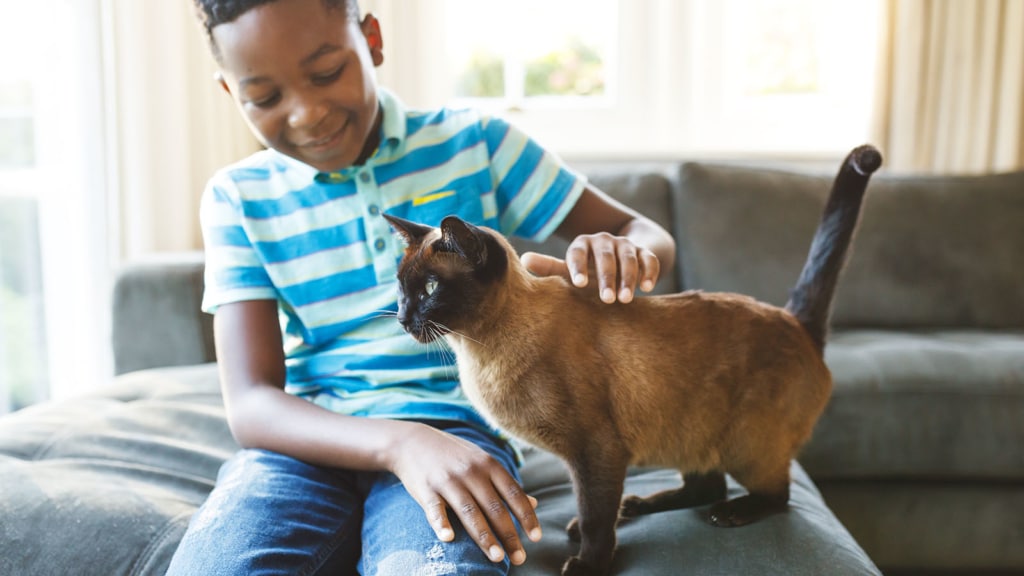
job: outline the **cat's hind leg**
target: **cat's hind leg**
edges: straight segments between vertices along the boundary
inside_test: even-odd
[[[710,508],[708,519],[713,525],[721,527],[734,527],[749,524],[770,515],[786,511],[788,507],[790,483],[788,460],[773,466],[757,465],[741,470],[730,471],[734,478],[748,490],[748,494],[737,498],[719,502]]]
[[[685,473],[683,476],[684,484],[679,488],[658,492],[645,497],[631,495],[624,498],[620,508],[620,519],[627,519],[643,515],[677,509],[694,507],[710,504],[724,500],[727,494],[725,475],[720,472],[711,472],[707,473]]]

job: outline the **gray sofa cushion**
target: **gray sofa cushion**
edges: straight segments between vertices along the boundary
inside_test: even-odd
[[[1024,449],[1018,440],[1024,437],[1024,332],[852,330],[834,333],[826,349],[826,358],[835,382],[832,397],[809,444],[799,458],[816,480],[870,478],[993,481],[1024,481]]]
[[[873,177],[865,200],[863,217],[848,267],[837,290],[834,320],[835,326],[1024,328],[1024,300],[1020,294],[1024,274],[1024,171],[1004,174],[955,177],[901,177],[878,174]],[[833,178],[832,174],[813,175],[769,169],[692,162],[682,165],[674,231],[681,251],[684,287],[739,292],[773,303],[783,304],[801,269]]]
[[[5,543],[0,559],[0,574],[162,575],[190,517],[212,487],[219,465],[237,449],[225,423],[214,364],[168,368],[131,373],[118,378],[116,386],[99,394],[71,401],[43,404],[0,419],[0,542]],[[801,467],[793,464],[792,510],[745,528],[717,529],[702,521],[699,510],[683,510],[654,515],[628,523],[621,528],[621,550],[614,564],[618,574],[712,574],[847,575],[880,574],[876,567],[829,510]],[[528,491],[537,496],[545,536],[541,543],[528,543],[529,564],[513,570],[513,576],[547,575],[556,573],[571,549],[562,529],[575,513],[575,503],[564,466],[550,454],[527,448],[524,482]],[[678,485],[679,474],[667,471],[635,470],[627,483],[627,491],[641,494]]]
[[[37,405],[0,418],[0,497],[0,575],[53,574],[111,575],[126,574],[162,575],[193,512],[208,494],[221,462],[236,450],[225,420],[216,386],[216,368],[208,366],[139,372],[120,378],[118,385],[99,395]]]
[[[174,255],[171,259],[155,257],[143,262],[136,262],[120,271],[113,292],[113,323],[112,328],[115,365],[115,375],[156,366],[174,366],[199,364],[215,361],[215,354],[212,331],[212,316],[201,312],[200,307],[203,291],[204,256],[201,251]]]

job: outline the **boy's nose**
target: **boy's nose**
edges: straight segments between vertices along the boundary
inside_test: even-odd
[[[310,99],[296,99],[288,118],[289,124],[292,128],[301,129],[307,129],[316,126],[323,118],[327,111],[327,107],[318,101]]]

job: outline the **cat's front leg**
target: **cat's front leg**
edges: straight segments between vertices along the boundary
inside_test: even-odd
[[[627,463],[625,457],[617,454],[617,450],[609,449],[603,454],[590,454],[568,462],[572,475],[579,513],[576,525],[578,529],[580,544],[580,552],[566,561],[562,569],[562,576],[604,576],[610,573],[611,562],[616,546],[616,536],[615,532]]]

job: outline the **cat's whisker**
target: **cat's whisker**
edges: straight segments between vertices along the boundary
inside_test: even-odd
[[[372,318],[387,318],[392,317],[397,318],[397,311],[382,309],[378,309],[370,312]]]
[[[449,333],[453,334],[471,341],[481,346],[485,346],[483,343],[461,332],[453,330],[447,326],[436,322],[432,322],[439,326],[445,331]]]

